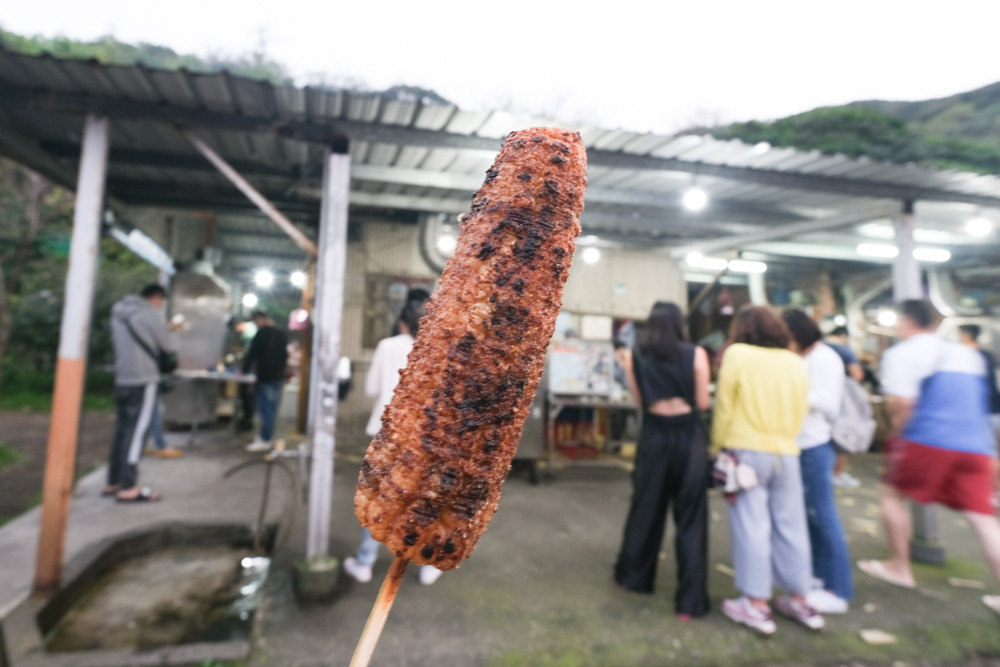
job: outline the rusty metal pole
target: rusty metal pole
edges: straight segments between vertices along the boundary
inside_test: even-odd
[[[285,216],[230,165],[204,142],[196,136],[190,132],[182,130],[181,133],[188,142],[211,163],[266,215],[276,224],[302,249],[312,257],[317,255],[316,245],[307,237]]]
[[[329,545],[338,385],[337,369],[340,355],[341,324],[344,296],[350,173],[350,158],[345,140],[336,150],[326,149],[324,156],[323,183],[316,289],[312,369],[309,403],[309,434],[312,445],[312,467],[310,475],[307,530],[306,565],[322,566],[329,555]]]
[[[41,527],[37,552],[34,588],[37,593],[52,591],[60,585],[69,504],[72,488],[82,402],[97,269],[109,139],[109,123],[106,117],[88,115],[85,121],[66,283],[43,489]]]
[[[302,330],[301,343],[301,356],[299,370],[299,389],[296,422],[296,433],[306,434],[308,430],[308,416],[314,324],[313,320],[316,266],[315,259],[311,257],[307,261],[306,271],[307,283],[303,291],[300,307],[308,312],[309,316],[306,323],[306,327]]]

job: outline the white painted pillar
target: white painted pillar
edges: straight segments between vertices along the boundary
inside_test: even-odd
[[[310,382],[309,413],[309,436],[312,446],[312,467],[310,475],[307,530],[307,565],[318,564],[329,555],[329,542],[338,387],[337,368],[340,355],[341,326],[344,295],[350,172],[350,157],[344,145],[342,152],[325,151],[324,160],[316,282],[315,307],[313,313],[313,353]]]
[[[62,315],[43,491],[41,527],[36,563],[34,588],[38,593],[54,591],[60,584],[69,503],[72,490],[95,288],[97,276],[109,137],[109,123],[106,117],[87,115],[85,122],[77,184],[73,225]]]
[[[898,303],[907,299],[918,299],[923,298],[921,271],[918,261],[914,258],[913,253],[915,246],[913,235],[915,224],[913,213],[913,202],[904,202],[903,214],[895,219],[895,236],[898,252],[893,265],[893,282],[895,301]]]
[[[893,289],[896,304],[908,299],[924,299],[921,268],[913,255],[915,244],[913,233],[915,226],[913,201],[904,202],[902,215],[895,220],[896,243],[899,251],[893,265]],[[914,502],[911,505],[913,532],[911,543],[911,557],[915,560],[936,564],[944,564],[945,550],[941,542],[936,508],[931,505],[924,505]]]

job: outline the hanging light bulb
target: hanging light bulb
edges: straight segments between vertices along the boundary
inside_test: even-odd
[[[696,186],[692,186],[685,191],[682,198],[682,203],[687,210],[695,212],[704,209],[707,205],[709,201],[709,196],[704,190]]]
[[[270,270],[262,269],[255,273],[254,280],[256,285],[263,288],[267,288],[273,285],[274,281],[274,275]]]
[[[583,250],[582,257],[583,261],[589,264],[597,263],[600,259],[601,254],[599,249],[595,247],[588,247]]]
[[[982,238],[989,235],[993,227],[991,221],[983,217],[975,217],[968,221],[966,225],[966,231],[970,236]]]

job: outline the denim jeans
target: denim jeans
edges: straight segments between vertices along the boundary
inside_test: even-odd
[[[812,556],[813,576],[823,581],[825,588],[845,600],[853,599],[853,585],[850,558],[842,527],[835,504],[832,477],[837,454],[831,442],[820,446],[802,450],[800,459]]]
[[[276,419],[283,385],[282,380],[272,382],[257,382],[257,391],[256,402],[261,424],[260,439],[269,443],[273,438]]]

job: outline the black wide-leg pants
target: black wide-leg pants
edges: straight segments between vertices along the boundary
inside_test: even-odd
[[[676,530],[675,549],[678,575],[678,585],[675,597],[675,612],[698,616],[709,611],[707,587],[708,513],[707,489],[708,477],[708,454],[704,431],[696,414],[666,417],[645,413],[636,458],[633,478],[634,490],[620,551],[615,567],[615,579],[624,588],[637,592],[653,592],[659,554],[666,526],[667,511],[672,504]]]

